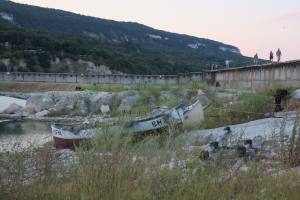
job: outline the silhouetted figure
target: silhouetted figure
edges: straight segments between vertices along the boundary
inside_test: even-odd
[[[258,63],[258,58],[259,60],[257,52],[254,56],[254,64],[257,65]]]
[[[279,62],[281,61],[282,52],[281,51],[279,47],[276,53],[278,63]]]
[[[285,89],[278,89],[276,90],[275,99],[275,112],[278,112],[283,111],[284,108],[282,106],[282,100],[284,100],[284,98],[288,96],[288,91]]]
[[[271,62],[273,62],[274,56],[273,52],[271,50],[269,58]]]
[[[230,66],[230,60],[226,60],[225,62],[226,68],[229,68]]]

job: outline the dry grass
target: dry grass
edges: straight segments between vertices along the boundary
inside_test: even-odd
[[[85,84],[69,84],[49,83],[27,83],[7,82],[1,82],[0,85],[0,91],[3,92],[23,92],[21,93],[38,92],[57,91],[72,91],[76,89],[76,87],[79,87],[84,88],[88,86]]]
[[[166,137],[155,137],[149,138],[139,143],[132,143],[131,137],[126,137],[118,134],[119,130],[112,130],[108,126],[103,135],[99,135],[93,142],[92,146],[89,150],[77,148],[78,164],[70,166],[69,174],[55,179],[57,172],[50,171],[48,165],[49,159],[53,159],[47,151],[47,147],[37,151],[34,158],[45,166],[40,172],[42,178],[38,178],[30,184],[22,184],[17,177],[22,177],[23,171],[22,164],[30,155],[23,153],[11,155],[8,161],[2,162],[2,167],[9,162],[9,173],[17,172],[15,181],[8,187],[0,185],[1,199],[75,199],[106,199],[179,199],[256,199],[297,199],[300,194],[300,174],[291,172],[281,176],[272,176],[261,173],[260,164],[254,161],[248,161],[249,170],[245,172],[239,172],[231,177],[223,177],[222,175],[231,164],[220,165],[220,160],[215,160],[205,163],[196,158],[192,159],[190,154],[179,151],[183,145],[181,137],[173,137],[171,133]],[[185,160],[185,165],[176,165],[172,168],[165,168],[161,165],[169,162],[176,156],[175,162]],[[112,156],[98,156],[98,152],[111,152]]]
[[[192,199],[298,199],[300,194],[300,172],[289,172],[279,176],[262,173],[262,164],[253,160],[247,161],[248,171],[236,173],[230,177],[224,175],[232,166],[232,162],[223,164],[222,157],[206,162],[201,161],[199,157],[195,157],[181,148],[185,146],[184,135],[175,137],[171,129],[167,134],[148,138],[138,143],[133,143],[133,137],[121,135],[122,129],[113,129],[108,126],[102,126],[103,133],[94,138],[88,151],[85,147],[77,149],[78,162],[68,167],[68,173],[63,175],[61,171],[51,170],[51,163],[53,158],[50,153],[51,147],[47,146],[41,149],[35,149],[12,154],[0,153],[0,199],[53,199],[57,200],[80,199],[88,200],[99,199],[128,199],[132,200],[139,199]],[[257,95],[248,96],[244,94],[237,103],[233,105],[235,109],[257,112],[269,112],[271,108],[264,106],[270,102],[268,97]],[[295,157],[299,157],[297,145],[299,133],[299,121],[296,121],[293,132],[294,136],[287,147],[283,148],[285,155],[293,161]],[[28,184],[23,184],[25,171],[24,162],[29,159],[35,160],[40,174],[36,179]],[[237,116],[232,114],[230,121],[234,123],[234,119],[245,120],[256,116],[242,114]],[[166,168],[162,165],[172,162],[185,164],[176,164],[171,168]],[[99,152],[111,152],[111,156],[99,156]],[[7,177],[11,178],[8,186],[4,184]],[[212,126],[224,122],[220,121],[208,125]],[[212,114],[223,114],[212,109]],[[63,172],[67,167],[61,166]],[[286,162],[285,158],[280,161]]]

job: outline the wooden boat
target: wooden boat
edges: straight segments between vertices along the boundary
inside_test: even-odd
[[[183,115],[183,128],[186,129],[191,129],[196,128],[200,126],[204,119],[204,114],[203,107],[200,101],[201,100],[198,100],[191,105],[185,108]]]
[[[55,147],[58,149],[71,148],[71,149],[75,147],[76,146],[78,146],[83,142],[91,138],[95,132],[95,129],[89,128],[87,128],[85,124],[79,123],[73,124],[75,123],[71,124],[53,124],[51,125],[52,133],[53,138]]]
[[[151,117],[145,118],[128,123],[125,129],[127,133],[135,133],[160,132],[160,130],[165,129],[169,127],[174,127],[178,129],[194,128],[200,125],[204,118],[203,112],[203,108],[201,103],[198,99],[196,102],[189,106],[180,105],[170,110]]]

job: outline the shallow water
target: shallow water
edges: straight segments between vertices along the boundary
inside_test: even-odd
[[[7,151],[18,151],[30,147],[37,147],[42,145],[47,142],[51,141],[51,132],[50,123],[44,122],[21,121],[13,122],[0,122],[0,152]]]

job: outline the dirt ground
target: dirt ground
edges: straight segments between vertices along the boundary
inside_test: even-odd
[[[0,82],[0,92],[20,92],[24,93],[29,92],[37,92],[56,91],[69,91],[76,90],[76,87],[80,89],[81,88],[83,89],[87,87],[89,85],[85,84],[73,84],[50,83],[34,83],[30,82],[26,83],[22,82],[23,83],[11,82]]]

